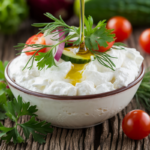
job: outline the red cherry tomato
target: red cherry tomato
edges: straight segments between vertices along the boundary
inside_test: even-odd
[[[122,124],[122,128],[125,134],[130,138],[135,140],[139,140],[144,138],[149,135],[150,131],[150,119],[149,115],[145,112],[141,110],[134,110],[130,112],[124,117]]]
[[[29,38],[26,42],[26,44],[30,44],[28,45],[35,44],[40,44],[45,45],[46,43],[43,33],[39,33],[38,35],[34,35]],[[22,50],[25,51],[35,50],[35,49],[31,47],[27,47]],[[33,51],[31,52],[26,52],[26,55],[32,55],[37,51]],[[46,48],[44,48],[40,50],[36,55],[38,55],[39,52],[45,52],[46,50]]]
[[[117,17],[112,17],[112,18],[108,20],[106,28],[107,27],[109,29],[114,29],[113,33],[117,34],[116,35],[116,40],[114,41],[119,42],[121,42],[127,39],[130,35],[132,31],[132,27],[130,22],[125,18],[120,16],[115,16]]]
[[[140,36],[139,40],[140,44],[144,51],[150,54],[150,28],[145,30],[144,30]]]
[[[115,41],[111,41],[113,42],[107,42],[108,46],[106,47],[105,47],[98,45],[99,50],[97,51],[102,52],[104,52],[111,48],[113,45]]]

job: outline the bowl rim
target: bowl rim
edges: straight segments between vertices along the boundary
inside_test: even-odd
[[[57,100],[81,100],[81,99],[83,100],[95,98],[100,98],[109,96],[117,94],[127,90],[131,88],[140,82],[143,78],[145,72],[145,68],[143,62],[141,66],[141,71],[137,78],[126,87],[122,87],[118,89],[111,91],[103,93],[97,94],[86,95],[72,96],[58,95],[46,94],[33,91],[27,89],[23,87],[22,87],[13,81],[10,77],[8,73],[9,72],[8,69],[12,61],[17,58],[17,57],[15,58],[11,61],[9,63],[5,69],[5,77],[8,84],[10,85],[14,88],[24,93],[35,96],[45,98],[49,98]]]

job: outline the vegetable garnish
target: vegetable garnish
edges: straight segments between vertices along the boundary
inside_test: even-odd
[[[64,42],[60,44],[59,43],[57,51],[54,57],[56,61],[60,61],[58,60],[60,59],[65,46],[65,42]],[[65,39],[65,37],[64,32],[59,31],[61,32],[59,32],[59,36],[60,40],[59,38],[60,41]]]
[[[40,44],[45,45],[46,43],[44,36],[42,33],[38,33],[40,34],[34,35],[27,40],[26,43],[26,44],[30,44],[28,45],[33,44]],[[36,52],[35,49],[36,48],[30,47],[25,47],[23,50],[23,52],[27,53],[25,54],[28,55],[32,55]],[[45,52],[46,50],[46,48],[44,48],[39,51],[40,52]],[[27,51],[31,51],[31,52],[26,52]],[[35,54],[38,55],[38,53]],[[34,50],[32,51],[30,50]]]
[[[124,117],[122,124],[122,128],[124,133],[130,138],[134,140],[140,140],[144,138],[149,135],[150,131],[150,117],[147,113],[142,110],[134,110],[130,112]]]
[[[44,121],[39,122],[35,120],[35,118],[37,110],[36,106],[30,106],[30,102],[24,103],[23,102],[21,97],[19,95],[16,101],[16,99],[11,100],[13,101],[8,101],[3,105],[6,112],[7,117],[11,119],[15,124],[14,127],[9,128],[4,126],[0,123],[0,132],[1,130],[0,136],[2,140],[6,140],[7,143],[9,143],[11,139],[13,139],[13,143],[15,144],[24,142],[24,140],[19,133],[17,129],[18,125],[19,126],[23,129],[23,132],[26,138],[29,138],[30,133],[32,133],[33,137],[34,140],[42,144],[43,143],[45,142],[44,138],[47,134],[48,133],[52,133],[53,129],[51,128],[50,127],[51,124]],[[18,123],[19,118],[24,115],[28,115],[32,117],[31,118],[28,122],[21,124]]]
[[[132,31],[132,26],[130,22],[125,18],[120,16],[116,16],[111,18],[110,18],[107,23],[107,26],[105,26],[109,29],[114,29],[113,34],[114,32],[116,36],[116,40],[114,41],[118,42],[121,42],[129,38],[130,35]]]
[[[32,62],[30,66],[27,68],[31,69],[33,65],[34,60],[37,61],[37,65],[38,69],[42,70],[45,67],[49,68],[54,65],[55,66],[56,66],[53,54],[57,51],[56,49],[58,45],[65,42],[66,43],[70,43],[71,39],[76,38],[78,39],[75,41],[72,40],[72,44],[78,46],[81,44],[80,41],[80,29],[79,27],[71,26],[67,25],[62,19],[60,16],[59,20],[49,13],[44,14],[49,18],[55,22],[47,23],[37,23],[33,24],[33,26],[38,27],[40,27],[40,32],[38,33],[46,33],[45,37],[51,34],[55,37],[62,33],[61,36],[62,37],[51,39],[52,40],[58,41],[58,43],[54,45],[31,44],[30,45],[22,43],[20,43],[15,47],[19,47],[19,49],[23,49],[25,47],[32,47],[36,49],[36,53],[40,54],[37,57],[34,53],[25,66],[24,69],[27,67],[30,61]],[[103,52],[95,51],[99,49],[99,46],[107,47],[108,46],[108,42],[111,42],[115,40],[115,34],[112,34],[113,30],[114,29],[107,29],[106,26],[105,20],[99,22],[95,28],[93,28],[93,20],[91,16],[89,16],[88,19],[85,16],[85,24],[86,28],[84,29],[85,35],[85,44],[88,50],[95,55],[95,57],[99,62],[101,64],[113,70],[114,70],[115,65],[110,58],[112,58],[116,59],[115,57],[111,57],[110,55],[105,52]],[[45,53],[38,53],[41,49],[47,47],[51,47],[49,51]],[[64,35],[69,35],[65,37],[66,38],[61,39]],[[74,34],[70,35],[69,34],[70,32]]]
[[[149,28],[145,30],[141,33],[141,34],[139,38],[139,43],[141,47],[146,53],[150,54],[150,28]]]

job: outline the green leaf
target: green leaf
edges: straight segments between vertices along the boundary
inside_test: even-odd
[[[2,61],[0,61],[0,71],[4,72],[4,68],[5,69],[3,65]]]
[[[0,124],[0,129],[1,133],[0,131],[0,137],[3,137],[1,136],[6,135],[6,133],[14,129],[12,128],[8,128],[2,125],[1,121]]]
[[[5,80],[4,71],[5,68],[4,67],[2,61],[0,61],[0,80]]]
[[[0,110],[0,120],[5,120],[3,119],[7,118],[5,114],[5,112],[1,112]]]
[[[2,109],[2,105],[5,104],[6,104],[7,100],[5,93],[1,93],[0,98],[0,109]]]
[[[7,144],[8,143],[11,141],[12,138],[13,140],[14,145],[15,144],[24,142],[23,138],[22,138],[16,128],[13,128],[13,129],[7,132],[6,135],[7,136],[4,136],[0,139],[5,140],[6,140]],[[5,132],[1,132],[3,133]],[[4,134],[2,134],[2,135],[3,135]]]
[[[77,40],[73,42],[73,46],[76,46],[80,44],[80,39]]]
[[[10,101],[5,104],[4,105],[4,109],[5,107],[6,114],[12,121],[17,122],[17,114],[15,112],[14,105],[13,107],[12,101]]]
[[[5,63],[4,61],[4,66],[1,60],[0,62],[0,120],[2,120],[6,118],[4,106],[5,103],[6,105],[7,100],[10,100],[14,98],[14,97],[10,89],[8,88],[7,87],[6,80],[5,82],[4,72],[5,68],[8,63],[7,60]]]
[[[12,99],[14,100],[7,102],[8,103],[4,104],[4,107],[6,111],[6,115],[13,121],[17,122],[17,119],[21,116],[25,115],[36,116],[35,112],[37,112],[36,106],[30,106],[30,102],[24,103],[23,102],[21,97],[19,95],[16,101],[16,99]]]
[[[108,47],[106,46],[108,46],[107,42],[111,42],[115,40],[115,34],[112,34],[113,29],[107,29],[106,26],[105,20],[99,22],[95,28],[91,27],[93,26],[93,20],[91,16],[89,16],[87,20],[85,16],[85,23],[86,27],[85,32],[85,44],[88,49],[95,55],[95,57],[98,61],[98,62],[104,66],[113,70],[115,66],[113,62],[110,58],[112,58],[112,57],[104,52],[101,52],[95,51],[99,49],[98,46]]]
[[[17,127],[18,125],[22,127],[23,129],[24,135],[25,133],[26,138],[29,138],[29,135],[32,134],[35,141],[39,142],[40,143],[44,143],[45,141],[44,139],[47,134],[47,133],[51,133],[53,130],[54,129],[50,128],[50,123],[46,123],[45,121],[39,122],[35,120],[35,112],[37,112],[36,106],[30,106],[30,104],[28,101],[27,103],[22,101],[22,99],[19,95],[17,99],[18,100],[14,99],[13,101],[7,101],[4,105],[4,109],[5,107],[6,114],[11,120],[15,122],[15,123],[14,127],[10,128],[8,128],[4,126],[0,123],[0,135],[1,139],[6,141],[8,144],[12,139],[14,144],[20,143],[24,142],[24,140],[21,136],[17,130]],[[33,117],[27,122],[23,124],[19,124],[17,123],[20,116],[24,116],[22,115],[29,115]],[[4,115],[3,117],[5,117]]]
[[[51,124],[49,123],[44,122],[46,121],[39,122],[35,120],[35,117],[32,117],[29,121],[23,124],[19,124],[23,129],[24,134],[28,139],[31,132],[32,133],[34,140],[42,144],[43,143],[45,143],[44,137],[45,137],[47,133],[52,133],[53,129],[51,128],[50,127]]]
[[[12,100],[14,97],[10,89],[11,88],[7,88],[6,83],[7,82],[1,81],[0,84],[0,94],[1,96],[4,92],[5,94],[5,98],[6,96],[7,100]]]
[[[4,68],[6,68],[6,66],[7,66],[9,62],[7,61],[5,61],[4,64]]]
[[[0,94],[1,96],[4,92],[5,93],[6,88],[6,84],[4,82],[0,82]]]
[[[125,44],[120,42],[116,42],[112,45],[115,46],[128,46]]]
[[[86,16],[85,18],[84,16],[85,21],[85,25],[86,27],[85,31],[85,35],[89,36],[92,32],[93,31],[92,26],[93,28],[93,19],[90,15],[87,20]]]
[[[46,53],[39,53],[39,55],[35,57],[35,61],[38,61],[37,66],[39,70],[43,69],[45,67],[49,68],[53,66],[57,66],[54,59],[53,55],[53,51],[52,50]]]
[[[5,93],[1,93],[0,98],[0,120],[4,120],[6,117],[5,112],[4,105],[7,101],[7,99]]]

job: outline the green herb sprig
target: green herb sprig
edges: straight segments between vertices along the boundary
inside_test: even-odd
[[[30,104],[28,101],[27,103],[22,101],[22,99],[19,95],[16,101],[10,89],[7,84],[5,79],[4,72],[5,68],[8,63],[9,62],[5,62],[4,65],[1,60],[0,62],[0,120],[3,120],[8,117],[9,118],[15,123],[14,127],[10,128],[8,128],[2,125],[2,123],[0,123],[0,136],[2,140],[6,140],[7,143],[9,143],[12,139],[14,144],[24,142],[24,140],[19,133],[17,129],[18,125],[19,126],[23,129],[24,134],[27,139],[29,138],[30,133],[32,133],[33,137],[34,140],[40,143],[44,143],[45,141],[44,139],[47,134],[47,133],[51,133],[53,130],[54,129],[50,128],[50,123],[46,123],[45,121],[40,122],[35,120],[35,118],[37,110],[36,106],[30,106]],[[18,123],[19,118],[24,115],[28,115],[32,117],[31,118],[28,122],[21,124]]]
[[[7,101],[3,106],[6,112],[6,116],[12,120],[15,124],[14,127],[9,128],[4,126],[0,123],[0,136],[2,140],[6,140],[7,143],[9,143],[12,139],[14,144],[20,143],[24,142],[24,140],[19,133],[17,129],[18,125],[19,126],[23,129],[23,133],[28,140],[30,133],[33,135],[33,139],[41,144],[45,142],[45,140],[44,139],[47,134],[48,133],[52,133],[53,129],[51,128],[50,127],[51,124],[44,121],[39,122],[35,120],[36,113],[38,109],[37,109],[35,105],[34,106],[30,106],[30,102],[23,102],[21,97],[19,95],[17,99],[18,100],[14,99],[11,101]],[[22,124],[18,123],[19,118],[24,115],[28,115],[32,117],[31,118],[28,122]]]
[[[31,60],[31,66],[27,68],[31,69],[33,65],[34,60],[37,61],[37,66],[39,70],[41,70],[45,67],[49,68],[56,65],[53,55],[54,51],[56,51],[56,47],[63,42],[67,43],[71,43],[68,41],[74,38],[78,38],[76,39],[78,40],[70,42],[74,45],[80,45],[80,28],[78,27],[70,26],[65,23],[60,16],[59,19],[55,18],[52,14],[48,13],[44,14],[49,18],[55,22],[47,23],[36,23],[32,25],[35,27],[39,27],[40,32],[43,32],[46,36],[50,34],[54,37],[59,36],[57,35],[61,32],[65,33],[60,37],[51,39],[51,40],[58,41],[58,43],[54,45],[48,46],[51,47],[51,50],[45,53],[38,53],[43,47],[44,49],[44,45],[36,44],[29,45],[25,44],[22,43],[17,45],[16,47],[20,47],[22,49],[25,47],[32,47],[36,48],[37,46],[36,52],[35,54],[31,56],[31,57],[25,66],[24,70],[28,65]],[[112,34],[113,29],[106,29],[106,24],[104,19],[104,21],[100,21],[94,29],[93,26],[93,19],[90,15],[87,20],[86,16],[85,19],[85,27],[86,25],[85,32],[85,44],[88,49],[94,54],[99,63],[113,70],[114,70],[115,65],[111,60],[111,58],[116,58],[111,56],[105,52],[104,53],[95,51],[96,50],[98,50],[98,45],[106,47],[108,46],[107,42],[111,42],[115,40],[115,34]],[[60,38],[64,35],[67,35],[64,40],[60,40]],[[40,56],[36,56],[37,52]],[[70,35],[69,34],[70,32],[74,34]]]
[[[4,65],[2,61],[0,61],[0,120],[2,120],[6,118],[4,106],[3,108],[3,104],[4,104],[8,101],[12,100],[14,97],[8,85],[7,84],[6,80],[5,79],[4,72],[6,65],[7,67],[8,62],[6,61],[5,60]]]
[[[138,105],[139,108],[141,103],[142,106],[143,104],[143,106],[146,110],[150,112],[150,70],[148,69],[144,76],[142,81],[135,95],[136,100]]]

